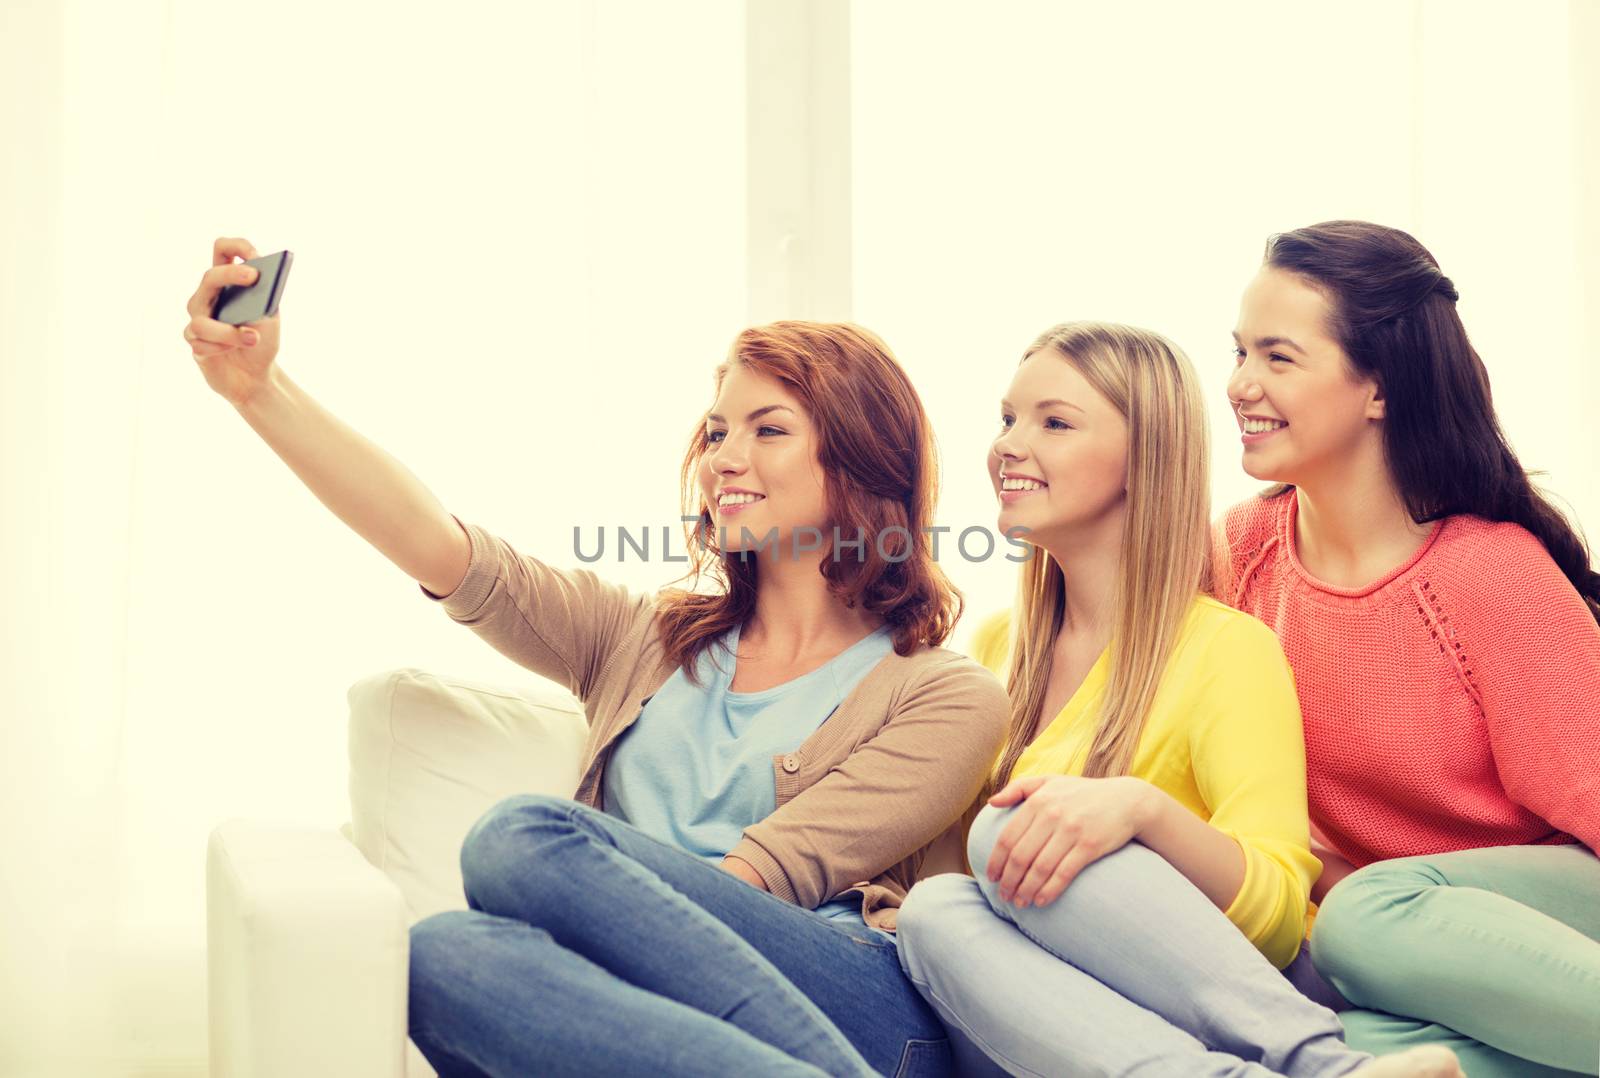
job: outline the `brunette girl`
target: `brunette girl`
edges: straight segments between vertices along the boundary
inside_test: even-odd
[[[1530,482],[1496,420],[1487,373],[1457,313],[1458,290],[1426,248],[1405,232],[1361,221],[1332,221],[1273,236],[1241,304],[1229,394],[1238,415],[1246,472],[1275,486],[1231,510],[1216,535],[1217,595],[1275,628],[1292,666],[1304,719],[1310,813],[1323,870],[1309,952],[1317,968],[1354,1008],[1340,1013],[1351,1045],[1375,1052],[1425,1040],[1451,1044],[1472,1078],[1595,1072],[1600,1045],[1600,680],[1600,584],[1581,536]],[[1544,378],[1538,357],[1529,356],[1526,377]]]

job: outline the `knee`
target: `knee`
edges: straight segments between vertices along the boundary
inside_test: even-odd
[[[460,953],[462,940],[477,915],[468,910],[448,910],[431,915],[416,922],[409,930],[411,963],[414,967],[420,964],[427,965]]]
[[[503,839],[506,833],[528,823],[548,825],[565,819],[576,802],[567,799],[538,794],[519,794],[506,797],[495,803],[476,820],[465,836],[462,847],[464,859],[469,852],[490,850]]]
[[[460,852],[460,866],[464,888],[470,901],[474,893],[492,885],[519,854],[513,849],[518,833],[526,834],[530,829],[542,833],[564,826],[571,817],[575,802],[568,799],[536,794],[518,794],[501,799],[475,821],[463,840]]]
[[[1318,973],[1331,982],[1337,979],[1342,981],[1354,965],[1359,952],[1358,945],[1365,935],[1362,925],[1368,903],[1358,890],[1347,886],[1357,875],[1353,875],[1339,882],[1318,905],[1309,943],[1312,962]],[[1342,983],[1334,985],[1347,994],[1346,986]]]
[[[1416,905],[1414,900],[1442,882],[1422,864],[1408,859],[1374,863],[1342,879],[1318,906],[1310,941],[1311,960],[1317,971],[1355,1004],[1368,997],[1368,980],[1379,968],[1391,965],[1395,950],[1415,928],[1406,926]]]
[[[1058,900],[1082,905],[1096,901],[1097,897],[1114,904],[1124,903],[1128,896],[1150,888],[1187,882],[1176,869],[1159,854],[1135,840],[1092,861],[1080,871]],[[973,872],[985,894],[998,895],[998,885],[987,878],[986,867],[1001,833],[1020,805],[1001,809],[986,805],[975,819],[968,835],[967,852]]]
[[[931,960],[930,953],[942,943],[957,944],[964,934],[956,921],[970,910],[975,899],[988,910],[971,877],[956,872],[924,878],[913,886],[897,912],[896,941],[903,968],[914,979],[927,981],[926,965]]]
[[[902,941],[938,932],[941,924],[946,923],[971,893],[973,880],[964,874],[948,873],[926,878],[916,883],[907,894],[897,913],[896,936]]]
[[[986,879],[986,868],[996,843],[1005,826],[1020,806],[1000,807],[985,805],[976,816],[968,832],[966,847],[968,861],[975,877],[981,880]]]
[[[468,943],[476,914],[466,910],[449,910],[432,915],[417,922],[409,930],[409,984],[413,1000],[437,987],[447,987],[459,983],[473,963]]]
[[[409,932],[408,978],[408,1031],[415,1040],[425,1035],[436,1039],[442,1030],[466,1029],[481,1018],[486,999],[492,1004],[511,975],[503,964],[521,948],[554,944],[549,933],[521,922],[473,910],[447,910],[415,922]]]

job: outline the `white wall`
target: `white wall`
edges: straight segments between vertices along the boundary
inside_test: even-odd
[[[994,524],[982,467],[998,397],[1022,346],[1043,327],[1073,316],[1131,320],[1170,333],[1200,365],[1216,412],[1218,506],[1253,489],[1236,465],[1222,394],[1236,300],[1269,231],[1343,215],[1407,227],[1432,248],[1463,292],[1462,313],[1491,369],[1503,417],[1520,452],[1600,532],[1594,424],[1600,297],[1600,83],[1584,65],[1600,41],[1593,3],[1102,5],[831,0],[809,25],[806,59],[746,72],[746,6],[614,0],[470,4],[426,17],[300,0],[227,9],[197,0],[8,0],[0,11],[0,563],[11,569],[0,655],[6,729],[0,752],[5,871],[0,896],[0,1075],[202,1073],[204,1057],[203,840],[215,822],[235,814],[334,826],[345,818],[345,688],[367,672],[406,664],[512,683],[527,676],[454,624],[325,510],[202,380],[180,338],[186,301],[219,234],[297,253],[284,307],[283,366],[320,401],[405,462],[458,514],[567,565],[573,527],[674,522],[677,460],[728,342],[750,315],[850,316],[887,336],[931,408],[946,467],[941,524]],[[977,612],[1010,602],[1013,565],[943,560]],[[786,140],[747,139],[747,99],[814,125],[791,173]],[[611,563],[613,575],[641,588],[665,582],[677,567]],[[799,236],[804,260],[773,257],[785,229]],[[779,21],[795,14],[762,0],[747,10]]]
[[[998,401],[1027,342],[1051,324],[1080,317],[1126,321],[1165,332],[1196,362],[1212,408],[1214,506],[1219,510],[1260,488],[1239,469],[1240,448],[1225,396],[1238,298],[1270,233],[1336,217],[1365,218],[1409,230],[1429,247],[1461,290],[1460,314],[1489,369],[1503,422],[1526,467],[1548,470],[1548,483],[1600,540],[1596,361],[1600,358],[1600,246],[1596,234],[1600,100],[1590,62],[1600,48],[1595,4],[1357,0],[1335,6],[1240,0],[1226,4],[968,4],[947,0],[881,0],[853,5],[854,316],[883,333],[912,372],[932,412],[946,460],[942,518],[992,526],[995,515],[983,460],[998,423]],[[979,612],[1011,603],[1015,569],[1002,561],[951,568]]]
[[[734,1],[667,6],[636,0],[459,6],[409,18],[392,6],[284,2],[224,7],[199,0],[0,4],[5,233],[0,238],[0,435],[8,593],[3,675],[7,731],[0,757],[6,872],[0,908],[0,1074],[189,1073],[205,1061],[203,860],[208,830],[235,814],[335,826],[346,817],[346,687],[366,673],[407,664],[511,683],[530,677],[462,629],[322,507],[200,376],[181,337],[186,303],[222,234],[297,254],[283,305],[282,367],[330,409],[406,463],[457,513],[571,565],[572,526],[676,523],[676,459],[711,391],[710,372],[745,319],[743,8]],[[626,564],[614,574],[643,587],[677,567]]]

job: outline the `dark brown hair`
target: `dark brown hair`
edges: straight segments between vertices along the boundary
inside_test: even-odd
[[[963,609],[962,597],[933,559],[929,534],[938,486],[936,455],[930,426],[919,397],[885,343],[873,333],[852,324],[782,321],[741,331],[713,378],[717,388],[734,364],[777,380],[802,401],[815,432],[817,457],[824,474],[827,521],[820,570],[832,595],[882,617],[891,628],[896,652],[906,656],[921,645],[938,646],[947,638]],[[703,415],[688,443],[680,474],[683,515],[697,517],[687,531],[691,586],[663,590],[656,612],[666,655],[693,679],[698,654],[751,615],[755,606],[759,554],[727,553],[715,549],[713,519],[698,490],[697,471],[708,448]],[[856,555],[839,555],[832,543],[834,527],[843,540],[864,539]],[[711,593],[695,590],[708,571],[719,585]]]
[[[1487,370],[1471,344],[1456,308],[1457,290],[1430,253],[1408,233],[1368,222],[1330,221],[1271,236],[1266,243],[1264,264],[1300,277],[1329,301],[1331,332],[1360,376],[1375,379],[1385,400],[1383,439],[1386,461],[1413,520],[1422,523],[1461,513],[1521,525],[1540,541],[1600,622],[1600,575],[1593,571],[1585,537],[1532,483],[1510,447],[1494,413]],[[1282,484],[1265,493],[1269,498],[1290,489]]]

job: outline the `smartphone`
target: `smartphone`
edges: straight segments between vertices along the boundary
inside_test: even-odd
[[[232,285],[224,287],[218,295],[213,307],[212,318],[235,325],[255,322],[276,314],[293,258],[292,252],[285,250],[277,253],[248,260],[242,264],[255,267],[259,272],[256,281],[249,285]]]

